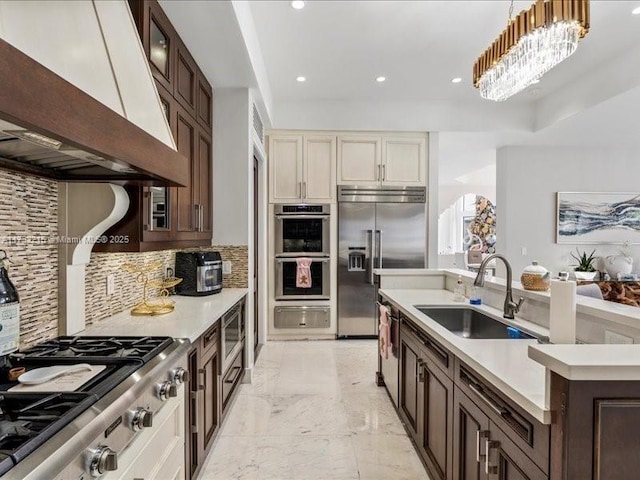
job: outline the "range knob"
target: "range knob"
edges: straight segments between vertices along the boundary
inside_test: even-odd
[[[177,384],[181,384],[185,382],[189,381],[190,378],[188,370],[187,372],[182,366],[170,371],[171,379]]]
[[[160,400],[164,401],[170,398],[177,396],[177,386],[173,383],[169,381],[165,381],[158,384],[157,387],[157,395]]]
[[[99,446],[92,454],[90,464],[90,473],[92,477],[96,478],[109,471],[114,471],[118,469],[117,452],[106,446]]]
[[[131,418],[131,428],[135,431],[139,431],[144,428],[151,427],[153,422],[153,412],[141,407],[136,409]]]

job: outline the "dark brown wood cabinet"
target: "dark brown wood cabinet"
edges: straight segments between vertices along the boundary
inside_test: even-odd
[[[432,479],[447,480],[490,480],[498,478],[502,480],[548,480],[549,465],[550,435],[549,427],[538,422],[520,408],[509,401],[494,388],[416,325],[401,314],[400,345],[400,394],[398,411],[412,440]]]
[[[107,232],[107,238],[115,240],[95,246],[95,251],[145,251],[172,248],[184,248],[210,245],[212,236],[212,178],[213,174],[212,159],[213,154],[212,143],[213,90],[156,0],[129,0],[129,4],[141,38],[164,110],[178,151],[188,159],[188,171],[189,184],[184,187],[159,188],[155,187],[127,187],[131,205],[126,217]]]
[[[454,419],[453,466],[453,478],[457,480],[486,480],[487,476],[484,461],[486,457],[485,441],[489,431],[489,419],[480,408],[458,389],[456,389],[454,395],[453,415]]]
[[[453,382],[434,362],[424,344],[405,323],[401,328],[401,342],[400,363],[401,367],[400,398],[400,413],[417,448],[433,479],[451,479],[452,459],[451,442],[453,427],[452,409],[453,405]]]
[[[195,478],[206,458],[218,430],[221,420],[220,361],[220,323],[218,322],[207,330],[199,339],[189,356],[189,367],[191,374],[188,391],[188,397],[186,416],[186,463],[188,467],[188,479]]]

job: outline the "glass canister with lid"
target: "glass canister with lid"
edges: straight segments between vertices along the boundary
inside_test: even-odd
[[[525,290],[546,291],[549,289],[550,281],[550,272],[536,261],[533,261],[532,264],[524,268],[521,277],[521,282]]]

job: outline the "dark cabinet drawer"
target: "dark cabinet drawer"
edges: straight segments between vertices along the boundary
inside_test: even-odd
[[[218,321],[217,323],[208,329],[201,335],[200,340],[200,346],[201,358],[205,359],[209,357],[213,354],[218,351],[219,340],[220,336],[220,322]]]
[[[222,412],[224,413],[228,404],[231,399],[231,395],[236,389],[242,380],[244,373],[243,359],[244,357],[244,349],[241,349],[236,356],[223,376],[222,381]]]
[[[400,314],[401,324],[408,329],[425,352],[425,355],[431,360],[451,378],[453,378],[454,370],[454,357],[450,352],[401,313]]]
[[[485,412],[492,422],[508,435],[512,442],[528,456],[543,472],[549,473],[550,428],[535,419],[521,408],[516,405],[466,365],[458,360],[455,379],[456,385],[462,391]]]

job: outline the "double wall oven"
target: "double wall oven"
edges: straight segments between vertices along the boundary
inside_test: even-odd
[[[301,320],[305,315],[304,305],[292,305],[280,304],[275,310],[274,315],[276,328],[306,327],[328,327],[329,308],[319,305],[317,301],[330,301],[330,286],[331,282],[330,269],[330,204],[300,204],[274,205],[275,297],[276,302],[301,301],[310,301],[314,311],[322,309],[317,321],[309,322]],[[309,259],[308,275],[310,282],[300,282],[300,259]],[[291,319],[301,317],[299,322]]]

